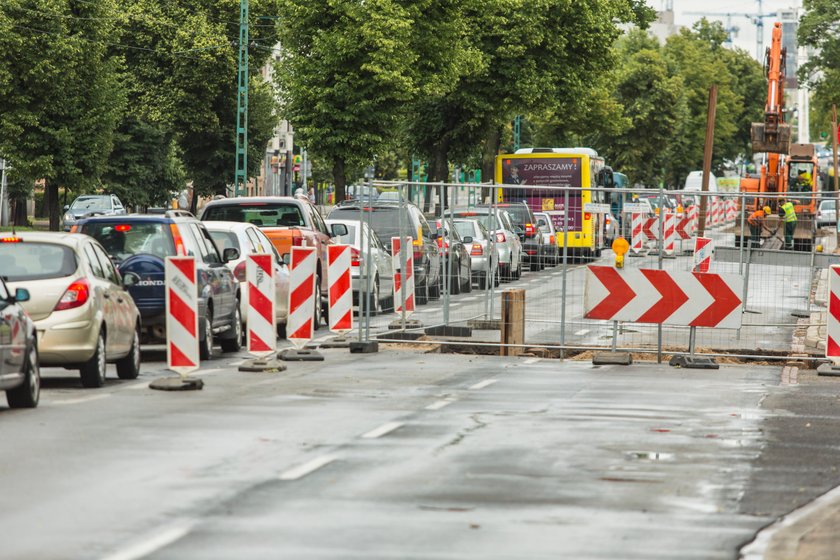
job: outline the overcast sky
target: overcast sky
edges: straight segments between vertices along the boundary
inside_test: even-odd
[[[754,0],[673,0],[676,25],[689,26],[704,16],[691,15],[687,12],[711,12],[758,13],[758,2]],[[748,18],[732,16],[732,25],[738,26],[740,30],[734,40],[735,45],[743,48],[755,56],[756,48],[756,32],[755,27]],[[801,7],[801,0],[762,0],[762,11],[766,14],[794,7]],[[776,19],[771,18],[764,18],[764,46],[769,43],[772,24]],[[663,10],[667,0],[647,0],[648,4],[657,10]],[[716,19],[726,24],[726,16],[706,16],[710,19]]]

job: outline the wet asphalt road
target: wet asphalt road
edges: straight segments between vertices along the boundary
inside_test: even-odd
[[[234,558],[737,558],[737,548],[771,520],[838,483],[837,390],[832,380],[814,379],[801,386],[779,386],[779,367],[725,367],[717,371],[683,371],[651,364],[624,368],[547,360],[446,355],[387,349],[376,355],[351,355],[341,350],[325,351],[326,363],[293,364],[282,374],[239,373],[233,366],[244,356],[222,358],[203,365],[204,391],[189,393],[159,393],[145,388],[164,366],[159,362],[148,364],[140,381],[111,381],[101,390],[81,390],[74,374],[47,369],[42,406],[34,411],[0,410],[0,557],[12,559],[131,558],[185,559]]]

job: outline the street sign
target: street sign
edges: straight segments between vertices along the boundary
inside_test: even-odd
[[[351,281],[351,253],[352,247],[348,245],[330,245],[328,249],[328,278],[329,286],[328,291],[329,311],[328,315],[329,323],[329,328],[332,332],[342,335],[352,330],[353,324],[353,295]],[[366,292],[360,289],[360,295]]]
[[[199,369],[198,290],[197,286],[195,257],[191,256],[169,257],[165,258],[165,286],[167,357],[167,367],[183,376]]]
[[[246,261],[247,309],[247,348],[249,353],[258,357],[263,357],[273,354],[276,350],[277,335],[276,331],[274,258],[273,254],[253,254],[248,256]]]
[[[693,267],[697,272],[706,273],[709,271],[714,251],[714,246],[712,238],[698,237],[695,240],[695,244],[693,258],[694,263]]]
[[[617,269],[610,266],[589,265],[587,269],[584,303],[586,318],[592,319],[714,328],[741,328],[741,299],[738,294],[742,286],[742,276],[735,274],[709,274],[653,269]]]
[[[636,213],[645,214],[651,212],[651,208],[648,204],[640,203],[625,203],[622,208],[623,213]]]
[[[610,205],[601,203],[593,203],[585,203],[583,208],[584,212],[592,213],[597,214],[605,214],[610,213]]]

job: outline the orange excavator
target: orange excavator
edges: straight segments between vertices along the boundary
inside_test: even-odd
[[[757,175],[748,174],[740,180],[741,192],[756,193],[760,196],[744,198],[748,210],[756,210],[767,205],[775,212],[782,203],[779,197],[761,197],[761,193],[774,194],[785,193],[794,204],[797,216],[797,226],[794,236],[794,250],[810,251],[815,238],[815,216],[819,177],[816,151],[813,144],[791,144],[791,126],[785,122],[785,104],[784,89],[786,49],[782,47],[782,34],[781,23],[776,22],[773,27],[771,45],[767,48],[765,66],[768,82],[764,121],[751,124],[751,143],[754,154],[765,154]],[[764,236],[773,236],[778,230],[778,219],[773,215],[767,221],[767,227]],[[736,244],[740,245],[740,224],[736,229]]]

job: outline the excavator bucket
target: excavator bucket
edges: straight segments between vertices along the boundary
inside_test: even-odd
[[[789,124],[781,123],[775,125],[775,130],[771,130],[766,127],[764,123],[752,123],[751,130],[751,135],[752,149],[754,153],[788,153],[790,148],[791,140],[791,128]]]

